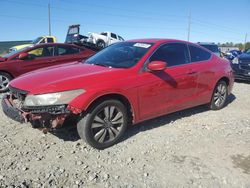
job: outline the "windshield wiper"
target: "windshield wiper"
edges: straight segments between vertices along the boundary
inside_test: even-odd
[[[93,65],[101,66],[106,67],[112,67],[112,66],[105,64],[97,63],[93,63]]]

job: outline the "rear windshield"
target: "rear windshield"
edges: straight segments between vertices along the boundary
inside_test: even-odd
[[[218,46],[216,45],[210,45],[200,44],[200,45],[213,52],[219,52]]]

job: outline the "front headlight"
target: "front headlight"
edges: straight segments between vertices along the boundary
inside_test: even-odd
[[[58,105],[67,104],[72,100],[81,94],[85,93],[85,90],[81,89],[77,89],[79,90],[73,90],[61,92],[44,94],[38,95],[29,95],[25,98],[24,105],[25,106],[31,106],[29,107],[36,106],[43,106]]]
[[[239,60],[236,56],[232,61],[232,64],[239,64]]]
[[[17,51],[17,48],[11,48],[10,47],[9,52],[12,52]]]

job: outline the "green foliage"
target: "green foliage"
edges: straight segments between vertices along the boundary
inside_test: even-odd
[[[249,49],[250,47],[250,42],[247,42],[246,45],[245,49]]]
[[[219,46],[224,47],[237,47],[241,50],[243,50],[244,48],[244,44],[242,43],[238,43],[234,44],[233,42],[227,42],[225,43],[218,43]],[[248,49],[250,48],[250,42],[247,42],[246,45],[245,49]]]

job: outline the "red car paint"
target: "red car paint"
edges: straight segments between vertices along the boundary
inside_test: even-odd
[[[165,39],[149,39],[147,40],[134,40],[131,42],[146,43],[153,43],[153,45],[134,67],[128,68],[112,68],[80,63],[74,63],[41,71],[36,71],[22,76],[14,80],[10,83],[11,87],[21,89],[29,92],[28,95],[35,94],[40,94],[71,90],[80,89],[84,89],[86,92],[72,100],[69,104],[69,109],[74,109],[75,112],[81,112],[87,110],[92,103],[99,98],[108,95],[116,95],[121,96],[129,101],[133,115],[133,123],[137,123],[141,121],[153,118],[165,114],[203,104],[209,103],[211,99],[213,91],[217,82],[221,79],[227,80],[229,85],[229,93],[231,92],[234,81],[232,70],[229,63],[213,54],[208,61],[191,63],[167,68],[163,71],[157,71],[153,72],[147,71],[142,71],[142,67],[146,61],[157,48],[163,44],[168,43],[178,43],[191,44],[207,51],[207,50],[195,44],[182,41]]]
[[[8,74],[13,78],[14,78],[28,72],[36,70],[41,68],[63,64],[75,61],[83,60],[89,57],[94,54],[96,53],[90,49],[86,49],[72,44],[48,43],[49,44],[44,44],[36,45],[32,47],[29,47],[7,58],[0,58],[0,72],[4,72]],[[62,47],[75,48],[79,49],[79,53],[65,55],[61,55],[55,54],[52,56],[43,57],[39,57],[32,59],[27,59],[23,60],[19,59],[19,55],[23,53],[27,53],[31,51],[39,48],[43,48],[44,47],[52,47],[55,49],[59,48],[57,47]]]

